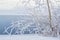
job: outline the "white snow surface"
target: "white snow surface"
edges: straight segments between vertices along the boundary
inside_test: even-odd
[[[36,35],[0,35],[0,40],[60,40],[60,38],[58,37],[47,37]]]

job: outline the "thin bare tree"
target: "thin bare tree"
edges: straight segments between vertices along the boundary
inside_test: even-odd
[[[52,23],[51,12],[50,5],[49,4],[49,0],[47,0],[47,4],[49,16],[49,20],[50,26],[53,32]]]

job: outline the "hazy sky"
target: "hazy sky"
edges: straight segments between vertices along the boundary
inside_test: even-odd
[[[19,0],[0,0],[0,10],[7,10],[7,9],[13,9],[14,7],[16,7],[16,4],[19,2],[19,4],[18,4],[20,6],[24,5],[21,3],[23,0],[20,0],[20,1]],[[60,5],[59,0],[51,0],[54,4],[53,5],[57,6],[56,4],[59,4]],[[34,1],[31,0],[30,3],[28,4],[28,6],[34,6],[35,4]],[[25,1],[28,1],[28,0],[25,0]],[[55,1],[57,1],[57,3]],[[30,5],[29,5],[30,4]]]
[[[19,1],[17,0],[0,0],[0,10],[9,10],[15,7],[17,2]]]
[[[20,0],[0,0],[0,10],[8,10],[13,9],[18,5],[19,6],[23,6],[23,4],[21,3],[23,0],[18,1]],[[27,6],[34,6],[34,1],[31,0],[29,4],[31,4]],[[24,0],[27,1],[29,0]]]
[[[15,15],[15,14],[25,14],[28,13],[27,11],[29,11],[24,9],[25,8],[25,6],[23,6],[22,2],[23,0],[0,0],[0,15]],[[30,3],[27,5],[27,7],[33,7],[35,5],[35,2],[31,0]],[[21,9],[17,11],[16,11],[17,7],[20,7]],[[25,0],[26,3],[28,0]],[[23,7],[22,6],[23,6]],[[21,7],[22,7],[22,8]],[[15,10],[15,11],[14,11]]]
[[[11,11],[7,11],[9,10],[13,10],[17,8],[15,7],[20,7],[24,5],[21,3],[23,0],[0,0],[0,14],[9,14],[14,12],[14,14],[17,12]],[[50,0],[52,1],[52,6],[53,4],[56,8],[59,4],[60,6],[59,0]],[[29,4],[27,4],[27,7],[32,7],[36,6],[34,1],[30,0]],[[22,10],[21,11],[24,11],[22,13],[26,12],[27,13],[27,11],[25,11],[22,7]],[[25,2],[29,0],[24,0]],[[5,10],[4,12],[2,11]],[[56,3],[56,1],[57,1],[57,2]],[[57,4],[58,4],[58,5],[57,6]],[[43,12],[43,9],[42,10]],[[21,13],[21,12],[20,12],[20,13]]]

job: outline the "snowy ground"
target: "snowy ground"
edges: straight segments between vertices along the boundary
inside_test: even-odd
[[[59,38],[53,37],[46,37],[35,35],[11,35],[13,36],[9,35],[10,36],[6,35],[0,35],[0,40],[60,40]]]

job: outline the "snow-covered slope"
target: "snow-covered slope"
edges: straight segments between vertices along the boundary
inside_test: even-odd
[[[59,38],[53,37],[46,37],[35,35],[11,35],[13,36],[9,35],[10,36],[6,35],[2,36],[4,35],[0,35],[0,40],[60,40]]]

